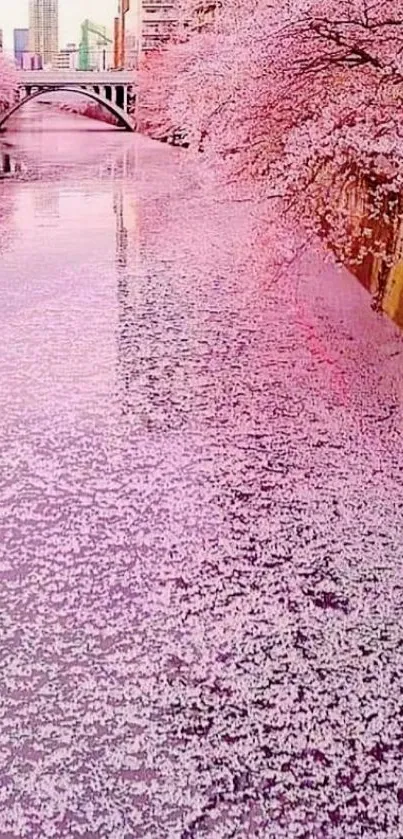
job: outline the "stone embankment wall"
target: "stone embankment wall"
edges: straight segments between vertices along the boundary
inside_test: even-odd
[[[386,198],[381,196],[377,185],[369,184],[357,179],[355,183],[349,183],[342,193],[341,200],[342,210],[348,213],[351,242],[349,246],[350,258],[342,260],[349,270],[371,294],[373,299],[373,308],[384,312],[402,328],[403,324],[403,195],[390,195]]]
[[[59,110],[67,111],[66,112],[83,116],[113,125],[117,125],[118,123],[117,119],[104,108],[101,107],[97,102],[85,101],[76,104],[59,102],[54,105]]]

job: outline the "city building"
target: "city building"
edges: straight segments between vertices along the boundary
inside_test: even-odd
[[[43,66],[42,57],[30,52],[26,52],[22,54],[21,69],[26,70],[42,70]]]
[[[217,0],[199,0],[199,2],[195,5],[193,17],[188,23],[188,28],[191,30],[200,32],[212,29],[214,25],[219,7]]]
[[[114,21],[114,65],[115,69],[120,69],[125,67],[125,43],[126,21],[126,16],[130,8],[130,0],[119,0],[118,7],[118,13]]]
[[[74,70],[78,69],[78,55],[79,51],[75,43],[71,43],[66,45],[66,47],[59,51],[56,61],[56,65],[57,69],[64,70]]]
[[[124,45],[124,58],[125,68],[131,70],[137,69],[138,65],[138,59],[140,43],[140,3],[136,0],[130,0],[130,5],[127,11],[125,18]]]
[[[178,21],[176,7],[175,3],[169,0],[141,0],[141,10],[140,29],[141,33],[140,50],[142,54],[147,53],[154,49],[158,48],[169,40],[178,25]]]
[[[22,69],[23,65],[24,56],[29,53],[29,29],[23,28],[25,29],[14,29],[13,33],[14,51],[14,56],[17,66]]]
[[[81,39],[79,53],[79,70],[96,70],[98,71],[110,69],[114,64],[113,51],[113,38],[105,26],[98,24],[86,19],[81,26]]]
[[[176,5],[175,0],[119,0],[118,14],[115,21],[114,55],[116,68],[137,69],[139,55],[159,47],[168,41],[178,24]]]
[[[115,68],[136,69],[138,65],[138,59],[140,47],[141,21],[141,0],[119,0],[118,15],[115,20],[114,54],[115,60],[114,64]]]
[[[44,67],[49,66],[56,63],[58,52],[58,0],[29,0],[29,48],[30,52],[41,57],[43,62]]]

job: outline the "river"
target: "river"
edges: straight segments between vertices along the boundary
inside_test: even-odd
[[[402,338],[391,323],[371,311],[367,293],[345,272],[337,272],[310,253],[274,282],[275,245],[266,241],[262,210],[206,185],[185,153],[82,118],[48,112],[39,105],[21,111],[1,140],[21,171],[0,183],[0,382],[0,652],[0,835],[5,838],[220,839],[251,837],[258,839],[397,839],[403,801],[401,710],[403,680],[402,497]]]

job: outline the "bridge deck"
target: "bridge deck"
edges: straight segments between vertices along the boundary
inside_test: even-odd
[[[38,70],[21,70],[18,75],[19,81],[21,86],[40,86],[49,87],[65,85],[86,85],[90,86],[97,85],[122,85],[124,86],[136,84],[136,77],[134,72],[125,70],[121,71],[104,71],[100,72],[94,71],[57,71],[52,70],[48,71]]]

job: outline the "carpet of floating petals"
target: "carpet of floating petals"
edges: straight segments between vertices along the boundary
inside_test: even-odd
[[[396,839],[403,834],[402,723],[403,649],[402,508],[402,339],[390,323],[371,312],[367,295],[348,275],[307,254],[274,281],[271,270],[282,235],[268,244],[262,208],[209,191],[186,162],[186,153],[74,118],[33,109],[14,121],[7,138],[26,175],[1,184],[0,511],[0,836],[4,839],[232,839]]]

